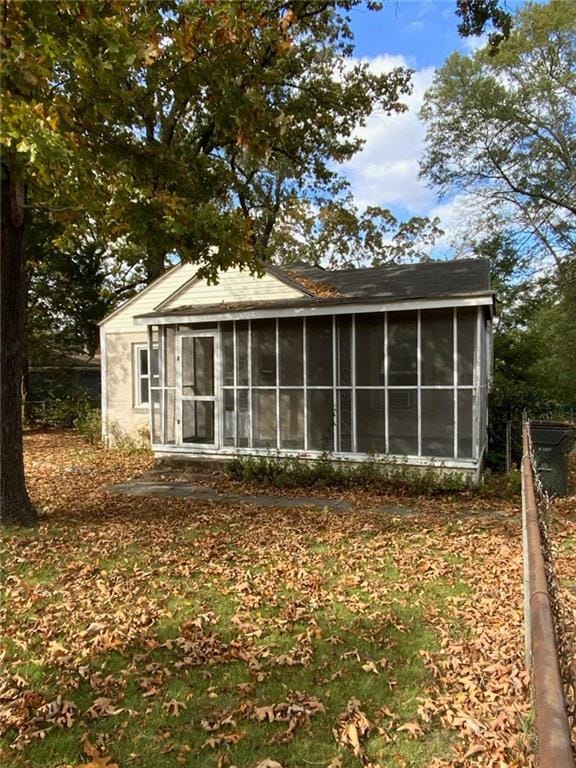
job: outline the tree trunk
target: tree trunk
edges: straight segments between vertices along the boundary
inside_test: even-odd
[[[22,434],[22,395],[21,391],[25,308],[26,304],[25,247],[24,241],[25,221],[25,185],[13,180],[7,167],[2,164],[1,173],[0,313],[0,374],[1,378],[0,395],[0,524],[30,527],[37,525],[37,513],[29,498],[25,483]]]

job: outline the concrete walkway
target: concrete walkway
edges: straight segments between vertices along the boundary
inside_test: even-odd
[[[173,478],[169,480],[150,479],[150,474],[123,483],[103,487],[106,492],[143,497],[165,497],[188,498],[223,504],[240,504],[283,509],[302,507],[340,511],[344,512],[353,509],[353,503],[347,499],[326,498],[310,496],[287,496],[240,494],[221,492],[211,487],[184,480]],[[405,506],[389,504],[381,504],[369,507],[371,512],[378,512],[398,517],[420,515],[419,509]],[[506,518],[510,516],[498,510],[467,510],[454,515],[458,518]]]
[[[173,497],[183,499],[193,499],[221,504],[245,504],[260,507],[274,507],[281,509],[291,509],[305,507],[316,509],[330,509],[342,512],[353,509],[354,505],[349,499],[323,498],[316,496],[289,496],[285,494],[280,495],[232,493],[217,490],[214,486],[221,477],[220,473],[192,471],[169,471],[154,469],[124,483],[106,486],[102,489],[109,493],[123,493],[131,496]],[[421,510],[396,504],[376,504],[365,511],[379,512],[395,517],[407,517],[421,514]],[[461,519],[482,517],[506,519],[511,515],[496,509],[469,509],[461,511],[454,516]]]
[[[245,504],[266,507],[288,508],[293,507],[310,507],[322,509],[326,508],[344,511],[352,508],[351,501],[345,500],[302,496],[294,497],[263,495],[251,495],[222,493],[212,488],[185,482],[132,480],[128,482],[105,487],[106,492],[118,493],[139,496],[190,498],[227,504]]]

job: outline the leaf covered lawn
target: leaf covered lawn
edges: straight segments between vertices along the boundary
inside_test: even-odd
[[[93,448],[71,433],[39,433],[26,436],[27,468],[32,495],[43,515],[36,532],[11,531],[4,535],[3,676],[0,685],[1,764],[39,767],[190,766],[285,768],[375,766],[522,766],[531,764],[529,682],[523,664],[522,585],[520,519],[514,504],[499,503],[504,516],[461,515],[482,505],[475,498],[409,501],[418,514],[398,518],[374,509],[382,504],[402,502],[357,491],[352,512],[229,506],[190,499],[142,498],[105,493],[101,486],[137,475],[151,465],[149,456]]]

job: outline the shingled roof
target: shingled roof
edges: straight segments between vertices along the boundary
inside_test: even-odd
[[[275,268],[278,273],[286,272],[298,282],[300,277],[306,285],[316,283],[330,288],[343,297],[369,299],[378,298],[393,299],[416,298],[427,298],[465,292],[490,291],[489,261],[485,259],[466,259],[468,260],[436,261],[399,265],[395,264],[372,268],[339,270],[331,271],[299,262],[282,268]]]
[[[484,259],[468,259],[448,261],[434,261],[412,264],[395,264],[378,267],[340,270],[326,270],[321,267],[298,262],[281,267],[266,265],[266,269],[280,280],[303,290],[306,295],[300,298],[262,301],[247,301],[209,305],[187,305],[146,314],[141,317],[193,314],[209,314],[265,308],[303,308],[309,306],[364,303],[369,302],[443,298],[491,294],[489,267],[489,261]]]

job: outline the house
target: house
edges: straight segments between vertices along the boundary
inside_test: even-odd
[[[27,424],[37,424],[71,426],[77,413],[77,404],[82,403],[97,407],[101,401],[101,374],[99,353],[92,355],[67,353],[45,350],[40,359],[34,357],[30,360],[23,379],[23,412]]]
[[[494,300],[487,261],[478,259],[330,271],[298,262],[282,268],[264,264],[262,277],[235,268],[222,273],[216,286],[196,277],[194,264],[177,265],[101,322],[103,435],[106,441],[149,430],[155,455],[229,456],[233,454],[276,452],[313,458],[327,451],[340,460],[360,460],[371,454],[386,454],[416,466],[439,466],[478,478],[486,447],[488,390],[491,364],[491,322]]]

